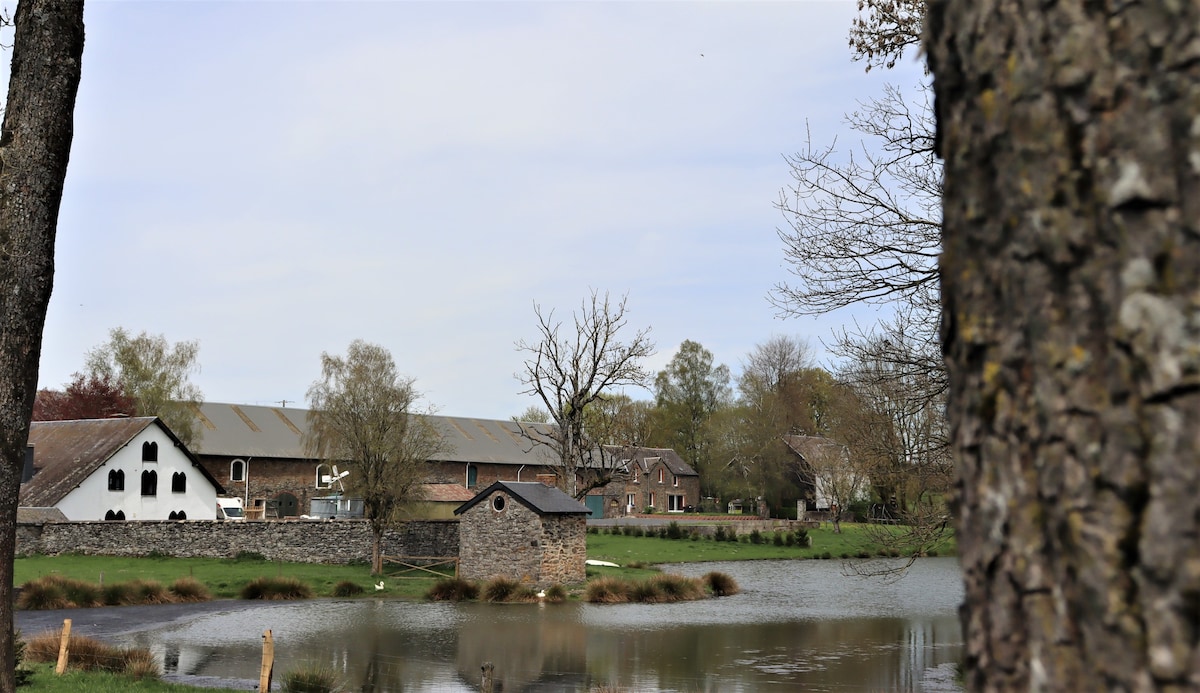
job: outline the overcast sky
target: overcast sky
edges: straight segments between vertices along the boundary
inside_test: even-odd
[[[628,296],[630,328],[648,327],[659,351],[647,366],[661,370],[685,338],[701,343],[737,374],[747,353],[775,334],[805,337],[823,359],[820,341],[845,322],[876,319],[870,311],[781,320],[766,298],[772,286],[788,277],[776,231],[784,222],[773,205],[790,178],[783,155],[803,149],[808,128],[816,145],[854,143],[842,116],[890,82],[910,85],[920,77],[913,57],[894,72],[865,74],[846,46],[854,0],[771,2],[95,2],[86,7],[87,36],[74,142],[57,240],[57,269],[42,353],[40,386],[61,387],[114,326],[199,342],[201,370],[193,379],[210,402],[302,405],[323,351],[342,353],[356,337],[383,345],[441,415],[507,419],[533,404],[514,377],[523,360],[513,343],[537,337],[534,302],[567,318],[593,290]]]

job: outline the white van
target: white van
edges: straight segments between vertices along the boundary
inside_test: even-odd
[[[216,500],[218,520],[244,521],[245,517],[242,498],[234,498],[218,497]]]

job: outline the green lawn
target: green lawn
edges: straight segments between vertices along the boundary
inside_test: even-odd
[[[773,534],[763,534],[763,543],[757,545],[745,542],[717,542],[710,539],[669,539],[615,535],[604,533],[588,534],[588,557],[617,563],[621,565],[711,561],[773,559],[809,559],[826,557],[837,559],[865,554],[876,557],[884,547],[871,534],[866,525],[842,523],[842,534],[835,533],[829,525],[808,531],[812,541],[812,547],[776,546],[773,542]],[[955,541],[951,538],[937,549],[938,555],[953,555],[956,548]],[[901,529],[870,526],[871,531],[884,531],[897,534]]]
[[[215,598],[236,598],[243,585],[259,577],[281,576],[295,578],[308,584],[317,596],[331,596],[335,585],[342,581],[350,581],[363,588],[364,594],[409,597],[421,597],[432,583],[432,579],[404,580],[384,577],[385,588],[382,593],[377,593],[374,586],[378,579],[371,576],[368,565],[327,565],[274,562],[254,559],[246,560],[191,558],[134,558],[74,555],[34,556],[18,558],[14,561],[15,584],[20,585],[32,579],[52,573],[93,583],[127,582],[135,579],[154,580],[166,585],[181,577],[193,577],[205,584]]]

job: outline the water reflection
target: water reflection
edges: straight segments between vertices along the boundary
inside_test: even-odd
[[[366,691],[477,691],[483,661],[496,663],[497,691],[587,691],[591,686],[607,685],[629,691],[887,690],[892,691],[948,690],[940,679],[960,657],[961,637],[955,612],[963,592],[954,559],[931,559],[919,562],[908,577],[898,581],[866,580],[843,576],[838,561],[773,561],[673,566],[668,569],[695,576],[714,569],[734,575],[745,591],[734,597],[675,605],[558,605],[426,604],[373,600],[273,604],[209,615],[125,637],[130,642],[149,647],[161,656],[167,673],[257,679],[263,629],[273,629],[279,672],[314,662],[343,672],[349,688]]]

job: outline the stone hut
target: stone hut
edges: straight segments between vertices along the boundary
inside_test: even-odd
[[[588,508],[557,488],[540,482],[519,482],[497,481],[454,511],[460,519],[459,575],[467,579],[482,580],[505,577],[542,586],[583,582],[586,578],[586,518],[590,512]]]

